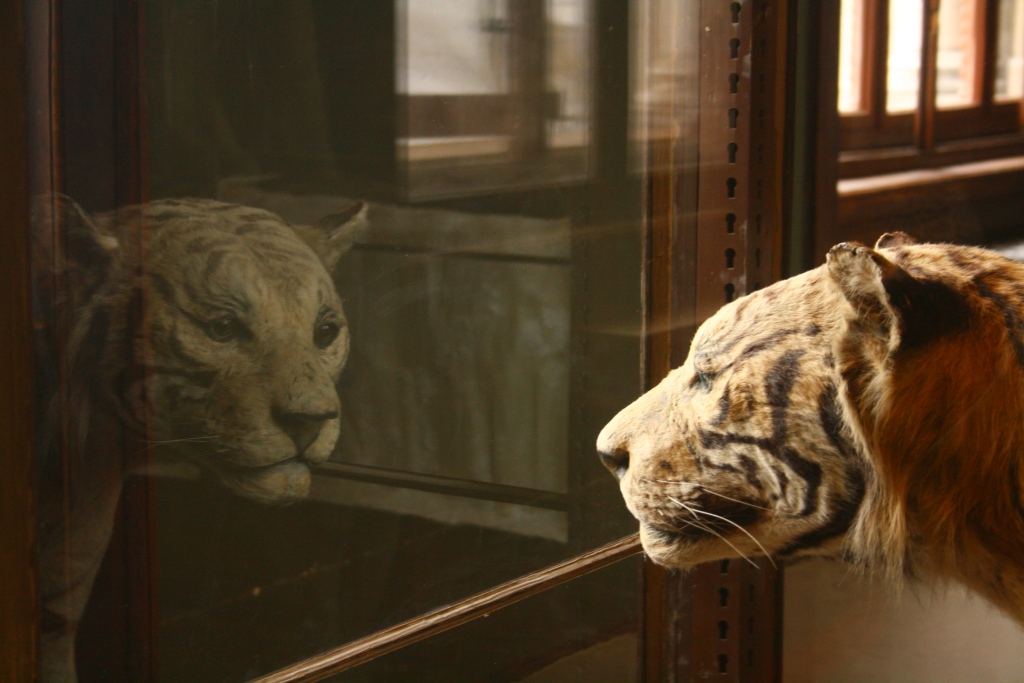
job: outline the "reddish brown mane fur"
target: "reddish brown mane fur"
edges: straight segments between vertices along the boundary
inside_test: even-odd
[[[905,572],[963,581],[1020,620],[1024,619],[1024,583],[1014,570],[1024,566],[1024,515],[1019,498],[1024,442],[1024,373],[1008,326],[1015,313],[1004,310],[1017,300],[1012,284],[1024,281],[1024,268],[1012,262],[985,260],[976,252],[962,255],[978,267],[970,274],[951,269],[939,253],[915,257],[916,277],[939,277],[957,291],[967,305],[967,326],[917,348],[892,350],[898,340],[869,335],[857,326],[864,313],[851,305],[846,333],[837,346],[840,368],[848,387],[847,408],[878,475],[877,491],[865,501],[865,512],[851,536],[853,548],[879,563],[894,580]],[[990,295],[987,299],[973,291],[978,282]],[[856,365],[870,362],[873,371],[862,374]],[[898,313],[890,323],[899,327]],[[928,313],[942,316],[943,310]]]

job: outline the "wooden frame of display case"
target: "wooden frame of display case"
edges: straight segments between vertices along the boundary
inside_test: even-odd
[[[675,131],[646,143],[643,288],[646,311],[641,373],[647,386],[653,385],[685,358],[688,342],[700,321],[727,301],[776,280],[781,274],[788,94],[787,46],[791,18],[788,0],[676,0],[680,14],[692,31],[678,47],[677,59],[693,65],[678,82],[673,101]],[[38,605],[35,597],[32,398],[33,392],[29,249],[29,193],[33,154],[54,160],[52,173],[60,175],[57,148],[30,149],[29,110],[55,132],[60,128],[60,47],[56,18],[59,2],[40,3],[49,32],[28,41],[24,3],[4,0],[0,37],[0,144],[6,159],[0,171],[0,221],[4,226],[0,273],[6,304],[0,308],[0,458],[4,471],[0,489],[0,679],[28,681],[36,677]],[[638,664],[640,681],[692,680],[762,681],[779,679],[779,579],[773,571],[755,571],[739,563],[714,563],[685,577],[645,562],[642,573],[642,636]],[[639,538],[633,535],[270,674],[260,681],[315,681],[447,630],[640,552]],[[628,179],[629,8],[617,0],[595,0],[595,125],[614,132],[621,145],[595,151],[594,176],[581,191],[594,198],[594,211],[616,212],[605,189]],[[137,201],[144,197],[141,166],[144,112],[129,82],[140,77],[137,62],[120,62],[119,136],[122,159],[114,201]],[[152,576],[145,570],[134,586],[146,605],[123,624],[125,641],[141,653],[125,674],[138,680],[152,679],[152,609],[143,584]],[[122,39],[120,56],[138,54],[138,5],[129,1],[114,22]],[[50,87],[45,108],[31,108],[24,75],[41,76],[32,63],[47,65]],[[414,477],[404,484],[429,490],[445,483]],[[351,477],[387,477],[387,473],[348,472]],[[145,531],[142,527],[123,532],[134,538]],[[567,505],[553,499],[541,505]]]

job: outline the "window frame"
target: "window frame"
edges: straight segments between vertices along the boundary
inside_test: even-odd
[[[939,108],[936,103],[936,69],[939,0],[923,0],[922,47],[917,106],[913,112],[890,113],[886,109],[887,59],[889,36],[889,0],[865,0],[861,39],[864,47],[861,78],[861,111],[840,114],[840,176],[845,178],[1020,154],[1024,135],[1021,125],[1023,100],[996,101],[994,96],[996,43],[998,31],[998,0],[972,0],[981,20],[976,22],[975,59],[982,68],[975,69],[973,88],[977,104],[960,107]]]

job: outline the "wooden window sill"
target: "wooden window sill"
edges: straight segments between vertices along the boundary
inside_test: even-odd
[[[872,243],[882,233],[902,229],[923,240],[976,244],[1008,239],[1024,231],[1024,154],[1016,156],[924,169],[840,180],[837,184],[838,203],[837,238]]]
[[[1015,133],[944,143],[927,152],[914,147],[891,147],[883,149],[847,151],[839,155],[839,178],[844,179],[884,175],[905,171],[945,167],[1024,155],[1024,134]]]
[[[936,168],[922,169],[857,178],[848,178],[840,180],[837,184],[837,190],[840,198],[920,187],[1012,173],[1024,170],[1024,155],[1005,158],[961,164]]]

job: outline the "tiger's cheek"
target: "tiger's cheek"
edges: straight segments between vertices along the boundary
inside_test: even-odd
[[[731,394],[732,398],[728,413],[728,419],[730,423],[742,423],[753,417],[756,404],[753,387],[747,383],[740,382],[735,384],[731,389]]]
[[[350,350],[350,335],[347,325],[342,327],[338,337],[328,350],[327,349],[323,358],[325,366],[331,374],[333,381],[338,382],[342,372],[347,362]]]

